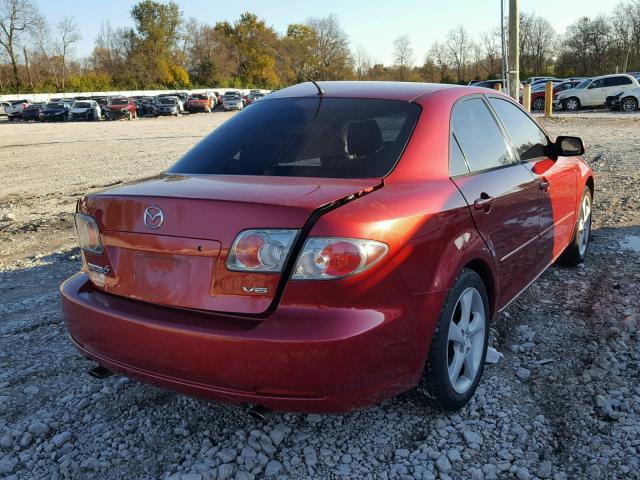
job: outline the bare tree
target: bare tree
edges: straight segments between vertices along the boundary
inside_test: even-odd
[[[407,35],[403,35],[395,39],[394,44],[394,64],[399,69],[400,81],[404,81],[406,77],[406,73],[407,67],[411,68],[415,61],[413,49],[409,38]]]
[[[306,25],[310,27],[314,32],[316,37],[316,41],[313,47],[313,53],[318,63],[318,71],[316,75],[318,78],[328,80],[341,79],[349,75],[352,67],[351,56],[348,39],[346,34],[342,29],[339,24],[338,18],[335,13],[323,18],[311,18],[307,20]]]
[[[57,54],[59,58],[61,70],[61,87],[64,91],[65,86],[66,70],[68,56],[72,55],[76,44],[80,41],[81,37],[78,26],[74,19],[66,15],[56,26],[58,39],[57,41],[56,48]]]
[[[480,34],[480,40],[483,50],[484,59],[480,62],[482,67],[490,78],[494,78],[496,77],[501,65],[500,29],[498,28],[488,32],[484,32]]]
[[[458,83],[464,82],[466,68],[470,54],[471,40],[469,35],[463,26],[460,25],[449,32],[446,45],[456,71],[456,79]]]
[[[18,68],[18,53],[20,50],[20,44],[25,34],[29,33],[34,25],[38,22],[40,16],[34,4],[29,0],[1,0],[0,5],[0,45],[4,48],[9,58],[12,68],[15,86],[19,89],[21,84]]]
[[[522,13],[520,16],[520,68],[523,73],[534,75],[543,75],[548,73],[547,71],[553,60],[554,55],[557,49],[556,35],[555,31],[548,20],[533,13]]]
[[[367,76],[372,66],[373,62],[371,57],[363,46],[358,46],[356,50],[355,57],[355,66],[357,79],[361,80]]]
[[[430,49],[429,53],[425,62],[426,64],[430,59],[438,67],[440,74],[440,81],[442,82],[447,78],[450,61],[450,59],[446,45],[436,40],[432,45]]]

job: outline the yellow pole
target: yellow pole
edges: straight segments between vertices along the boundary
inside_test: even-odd
[[[496,83],[494,87],[497,91],[502,91],[502,85],[500,83]]]
[[[553,82],[549,80],[546,84],[545,99],[545,118],[551,118],[552,116],[553,93]]]
[[[532,111],[531,110],[531,84],[525,84],[523,90],[523,106],[526,110],[528,112]]]

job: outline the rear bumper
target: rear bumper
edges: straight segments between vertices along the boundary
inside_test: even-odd
[[[361,309],[281,305],[267,319],[246,318],[162,307],[103,293],[92,286],[86,274],[79,273],[65,281],[60,288],[65,321],[72,339],[80,353],[112,370],[166,388],[227,403],[256,403],[275,410],[329,412],[349,411],[382,401],[414,386],[419,380],[437,316],[446,292],[407,296],[404,309]]]

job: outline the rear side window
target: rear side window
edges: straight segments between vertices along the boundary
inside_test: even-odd
[[[548,142],[545,134],[530,117],[517,107],[506,100],[492,97],[490,102],[508,133],[509,137],[521,160],[524,161],[544,156],[544,149]]]
[[[450,157],[449,164],[450,176],[455,176],[464,174],[469,173],[469,169],[465,160],[464,155],[453,133],[451,133],[450,138]]]
[[[512,158],[508,150],[503,136],[491,112],[481,98],[474,98],[457,103],[452,112],[451,128],[469,164],[471,171],[478,171],[503,166],[512,163]]]
[[[265,100],[236,115],[215,130],[169,169],[171,173],[345,178],[368,178],[385,176],[396,164],[408,140],[420,113],[420,106],[410,102],[372,99],[332,98],[289,98]]]
[[[611,87],[616,86],[627,85],[632,84],[632,80],[629,78],[621,76],[617,76],[619,77],[610,77],[606,79],[605,86],[607,86]]]

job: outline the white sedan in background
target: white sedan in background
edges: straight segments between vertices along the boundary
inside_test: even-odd
[[[225,111],[232,110],[243,110],[243,103],[241,95],[237,94],[225,94],[223,97],[223,108]]]

